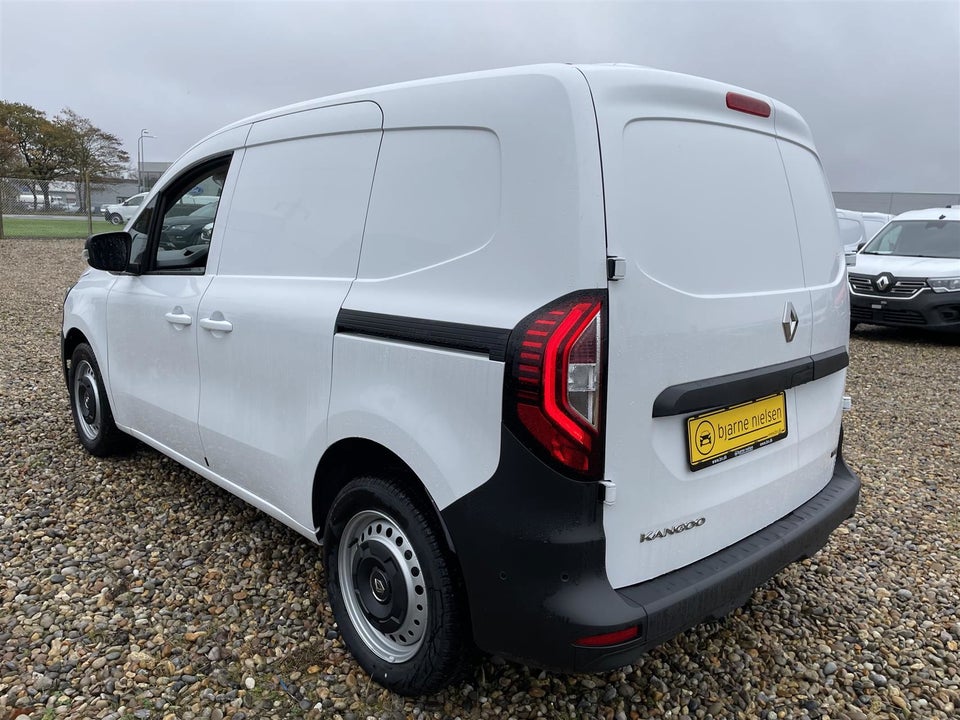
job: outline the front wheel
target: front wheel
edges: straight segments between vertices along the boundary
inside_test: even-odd
[[[405,695],[430,694],[444,688],[459,675],[471,645],[463,590],[456,561],[445,543],[430,504],[418,501],[396,481],[363,476],[349,483],[338,495],[331,508],[325,530],[324,555],[329,598],[344,642],[362,667],[382,686]]]
[[[73,350],[68,379],[71,409],[77,434],[82,445],[92,454],[99,457],[107,456],[121,450],[129,438],[116,427],[97,361],[90,346],[82,342]]]

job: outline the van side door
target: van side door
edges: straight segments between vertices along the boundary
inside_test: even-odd
[[[382,134],[382,112],[374,102],[361,102],[299,112],[255,123],[250,132],[224,233],[219,269],[199,307],[201,393],[199,426],[210,469],[269,510],[270,506],[305,526],[312,525],[310,496],[315,469],[325,447],[333,337],[337,313],[356,275],[368,202]]]

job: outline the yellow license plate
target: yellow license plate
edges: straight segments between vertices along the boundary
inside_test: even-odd
[[[688,460],[692,471],[703,469],[777,441],[787,436],[787,422],[784,392],[731,407],[702,414],[687,419]]]

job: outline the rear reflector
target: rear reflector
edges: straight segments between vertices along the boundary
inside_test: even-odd
[[[726,105],[730,109],[762,117],[769,117],[771,113],[771,106],[765,101],[738,93],[732,92],[726,93]]]
[[[576,641],[575,645],[587,647],[597,647],[617,645],[635,638],[638,636],[638,626],[634,626],[614,632],[591,636],[586,637]]]

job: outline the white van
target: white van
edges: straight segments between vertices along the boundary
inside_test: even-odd
[[[849,322],[844,261],[831,197],[808,128],[795,111],[769,98],[721,83],[641,67],[544,65],[405,83],[302,103],[236,122],[196,144],[167,171],[127,231],[94,236],[86,243],[91,266],[65,299],[62,355],[78,436],[88,451],[105,455],[133,435],[323,545],[329,597],[346,645],[378,683],[406,694],[433,692],[455,677],[472,647],[548,668],[594,672],[619,666],[704,619],[724,616],[785,565],[815,553],[858,503],[859,484],[841,458],[841,423]],[[222,185],[212,232],[185,247],[164,243],[165,217],[191,187]]]
[[[841,241],[844,248],[845,253],[855,253],[877,234],[893,217],[893,215],[877,212],[864,212],[847,210],[838,208],[836,211]]]

